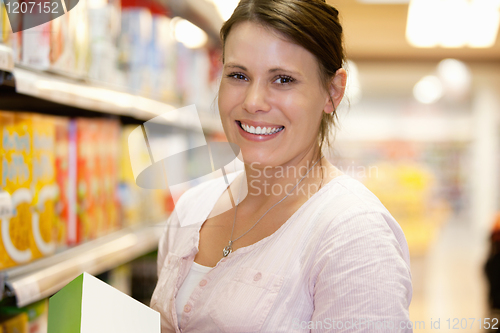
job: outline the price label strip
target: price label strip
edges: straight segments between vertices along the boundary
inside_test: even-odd
[[[11,196],[9,193],[4,191],[0,191],[0,220],[2,219],[11,218],[13,214],[13,206]]]

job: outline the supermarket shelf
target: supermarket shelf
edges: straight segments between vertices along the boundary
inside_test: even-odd
[[[13,70],[16,86],[16,92],[62,104],[89,110],[137,118],[143,120],[149,120],[157,116],[179,108],[179,107],[162,102],[110,88],[73,79],[59,75],[17,66]],[[200,111],[200,121],[205,130],[212,132],[217,132],[223,130],[219,120]],[[175,118],[163,119],[171,122],[172,126],[188,129],[199,129],[190,121],[190,117],[183,118],[182,114],[176,114]]]
[[[15,296],[18,308],[51,296],[83,272],[87,272],[94,275],[102,273],[150,252],[156,249],[165,224],[160,224],[124,229],[46,258],[41,259],[29,264],[0,272],[0,280],[4,282],[7,296]]]
[[[2,44],[0,44],[0,70],[3,71],[12,72],[14,68],[13,54],[11,48]]]

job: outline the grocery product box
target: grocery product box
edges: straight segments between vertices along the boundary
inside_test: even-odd
[[[25,313],[21,313],[19,314],[7,319],[0,320],[0,333],[29,333],[28,322],[28,315]]]
[[[28,262],[33,259],[32,242],[32,193],[30,189],[32,184],[32,139],[33,127],[30,115],[21,113],[14,114],[0,111],[0,128],[1,138],[0,142],[1,160],[1,179],[0,190],[10,195],[13,209],[10,217],[6,216],[2,217],[2,225],[7,227],[0,229],[0,269],[3,269]]]
[[[5,306],[0,307],[0,333],[4,332],[15,333],[47,333],[48,305],[48,299],[44,299],[21,308],[14,306],[3,305]],[[1,328],[5,329],[2,332]]]
[[[26,263],[30,261],[53,253],[55,249],[53,231],[54,226],[57,189],[55,181],[54,122],[52,117],[42,116],[18,112],[14,113],[0,112],[1,153],[1,181],[0,190],[7,193],[11,197],[12,208],[10,216],[2,216],[2,222],[7,226],[0,231],[0,269]]]
[[[100,137],[100,142],[105,143],[99,145],[104,149],[100,150],[102,155],[101,159],[102,175],[103,178],[101,183],[102,187],[102,198],[104,206],[104,233],[112,232],[120,227],[119,206],[117,193],[118,181],[118,168],[119,148],[120,123],[116,120],[106,120],[101,122]]]
[[[70,153],[69,136],[69,118],[58,117],[53,119],[55,120],[55,170],[57,190],[55,213],[55,217],[53,229],[53,235],[56,248],[61,248],[66,247],[68,236],[67,237],[70,212],[70,205],[69,201],[70,195],[69,191],[70,187],[69,170],[69,157]]]
[[[7,15],[7,8],[6,8],[4,0],[0,0],[0,43],[7,45],[11,45],[11,37],[12,31],[9,18]]]
[[[89,333],[107,333],[111,332],[130,333],[160,333],[160,317],[159,313],[93,276],[87,273],[83,273],[50,298],[49,302],[48,323],[48,333],[66,333],[70,332]]]
[[[34,18],[30,17],[32,15],[39,15],[39,13],[34,14],[26,13],[23,16],[23,31],[21,60],[22,64],[36,69],[43,70],[48,69],[50,65],[51,22],[49,22],[30,28],[26,28],[33,24]],[[46,19],[50,21],[50,13]]]
[[[80,243],[95,238],[98,227],[101,223],[102,216],[99,213],[99,208],[96,203],[97,189],[99,182],[99,177],[96,165],[96,145],[97,125],[93,119],[79,118],[76,121],[76,210],[76,243]]]
[[[55,174],[55,121],[54,117],[38,115],[29,115],[31,125],[33,130],[32,139],[32,162],[33,178],[31,187],[33,194],[32,223],[32,245],[33,259],[38,258],[52,254],[55,250],[54,233],[54,223],[56,219],[56,214],[55,210],[58,191]]]
[[[137,126],[133,125],[127,125],[122,128],[120,135],[119,175],[118,196],[120,200],[121,218],[122,224],[125,226],[133,225],[139,222],[140,216],[140,188],[136,185],[130,159],[129,148],[129,137],[132,132]]]

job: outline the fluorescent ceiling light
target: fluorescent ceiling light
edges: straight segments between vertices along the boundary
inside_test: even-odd
[[[496,0],[476,0],[471,3],[470,10],[468,17],[470,23],[469,26],[469,47],[482,48],[492,47],[495,43],[496,40],[500,22],[500,1]]]
[[[437,68],[437,72],[439,77],[443,83],[446,89],[460,93],[467,91],[471,83],[471,74],[469,69],[466,64],[458,60],[454,59],[444,59],[438,64]]]
[[[472,47],[490,47],[494,45],[497,36],[500,20],[500,0],[411,0],[408,11],[408,17],[406,31],[406,37],[408,42],[415,47],[440,47],[454,48],[467,46]]]
[[[205,45],[208,39],[208,37],[206,33],[195,25],[188,21],[178,17],[174,17],[171,22],[173,28],[174,34],[175,39],[180,42],[184,44],[187,48],[197,48],[201,47]]]
[[[435,76],[431,75],[423,78],[414,86],[413,93],[415,98],[420,102],[426,104],[431,104],[437,102],[443,95],[443,87],[440,80]]]

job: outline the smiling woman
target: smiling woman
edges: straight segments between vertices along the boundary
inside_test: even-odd
[[[180,198],[159,244],[158,267],[159,280],[150,305],[162,315],[162,332],[325,332],[334,329],[352,332],[411,332],[408,309],[412,295],[408,247],[401,228],[380,201],[362,184],[341,172],[322,156],[322,151],[330,144],[329,135],[335,122],[335,110],[343,98],[346,79],[341,27],[337,10],[320,0],[241,0],[233,14],[220,30],[223,47],[223,70],[218,99],[223,128],[229,141],[240,147],[245,170],[228,175],[229,187],[223,177],[193,187]],[[182,227],[182,219],[201,222]]]

